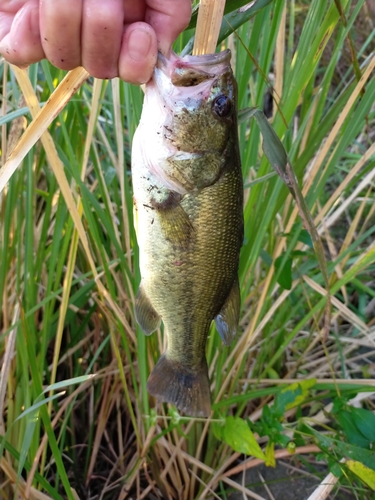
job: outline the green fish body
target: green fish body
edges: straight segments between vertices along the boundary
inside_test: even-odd
[[[150,376],[147,385],[148,391],[160,401],[172,403],[181,411],[192,416],[209,416],[211,411],[209,380],[205,354],[206,342],[212,320],[216,321],[216,326],[224,342],[228,345],[235,335],[238,326],[240,306],[238,275],[239,254],[243,238],[243,185],[238,145],[237,122],[236,84],[230,65],[230,50],[218,54],[180,58],[173,54],[167,59],[160,55],[153,77],[146,86],[145,97],[141,120],[133,140],[132,169],[134,196],[134,215],[140,255],[141,284],[135,303],[136,319],[145,334],[152,334],[163,320],[168,349],[160,358]]]

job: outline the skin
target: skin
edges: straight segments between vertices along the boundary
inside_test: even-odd
[[[158,49],[167,56],[173,42],[188,24],[191,16],[191,0],[105,0],[10,0],[0,0],[0,52],[7,61],[20,67],[24,68],[45,58],[60,69],[69,70],[82,65],[92,76],[104,79],[118,77],[128,82],[138,84],[147,82],[150,78],[156,62]]]

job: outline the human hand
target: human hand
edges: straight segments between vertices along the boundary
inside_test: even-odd
[[[126,81],[133,83],[145,83],[150,78],[156,62],[158,49],[167,54],[173,42],[189,22],[191,14],[191,0],[0,0],[0,52],[7,61],[22,68],[46,58],[59,69],[69,70],[82,65],[93,76],[99,78],[112,78],[117,76]]]

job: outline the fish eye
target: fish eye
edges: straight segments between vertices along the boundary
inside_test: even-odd
[[[217,116],[221,118],[225,118],[229,116],[232,112],[232,102],[230,98],[228,96],[224,95],[218,95],[214,100],[212,106],[212,108],[214,112]]]

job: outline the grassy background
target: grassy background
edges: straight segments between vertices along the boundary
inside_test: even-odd
[[[166,407],[155,408],[145,389],[147,377],[164,347],[162,330],[146,338],[134,322],[133,303],[139,282],[138,255],[132,220],[132,196],[130,166],[131,142],[142,108],[142,90],[118,81],[86,81],[49,127],[55,149],[36,142],[1,192],[0,215],[1,382],[0,387],[1,472],[0,497],[12,498],[16,487],[21,498],[152,498],[208,498],[216,488],[221,499],[229,488],[245,488],[232,482],[227,471],[244,457],[217,428],[229,415],[259,421],[265,404],[271,407],[284,382],[314,378],[307,396],[285,415],[289,433],[295,433],[304,417],[322,432],[328,429],[345,441],[345,426],[326,417],[332,399],[340,397],[373,412],[375,316],[374,118],[375,83],[373,66],[362,85],[354,71],[357,62],[362,75],[374,61],[374,28],[371,2],[340,0],[345,16],[339,14],[336,1],[270,2],[222,44],[233,49],[233,64],[239,88],[239,108],[263,105],[268,86],[265,75],[272,79],[274,100],[272,123],[288,153],[325,246],[333,298],[331,329],[325,344],[320,344],[325,300],[324,282],[294,202],[261,153],[259,128],[249,120],[240,125],[240,145],[245,183],[245,238],[239,269],[243,303],[239,336],[231,347],[224,347],[213,327],[207,346],[213,397],[213,416],[207,421],[184,419]],[[0,68],[2,80],[2,165],[31,118],[24,99],[26,75],[14,72],[3,62]],[[43,105],[65,75],[44,62],[29,68],[27,80]],[[338,484],[349,487],[355,498],[367,498],[368,488],[346,470]],[[181,53],[195,31],[189,29],[176,43],[176,51]],[[231,24],[240,25],[244,12],[230,18]],[[346,454],[330,455],[336,465]]]

